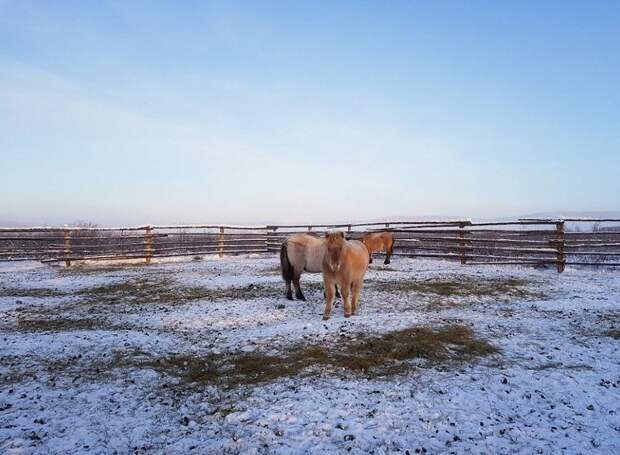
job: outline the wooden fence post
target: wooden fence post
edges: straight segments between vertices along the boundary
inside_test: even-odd
[[[560,273],[564,272],[566,260],[565,255],[565,244],[564,225],[564,221],[556,223],[556,236],[557,258],[557,271]]]
[[[65,225],[63,230],[64,236],[64,247],[63,251],[65,258],[65,263],[66,267],[67,267],[71,266],[71,262],[68,258],[70,257],[71,253],[71,246],[70,229]]]
[[[152,226],[148,225],[145,229],[145,236],[144,243],[145,247],[144,251],[145,255],[145,261],[147,265],[151,264],[151,261],[153,253],[153,239]]]
[[[271,244],[277,238],[276,236],[276,232],[278,228],[277,226],[274,226],[271,228],[273,232],[272,236],[272,240]],[[267,233],[267,251],[270,252],[270,250],[274,247],[269,245],[269,230]],[[276,247],[276,251],[277,253],[277,249]]]
[[[464,229],[465,225],[461,223],[460,225],[459,223],[459,245],[460,261],[462,265],[466,265],[466,244],[465,233]]]
[[[225,229],[224,227],[220,227],[220,232],[218,242],[218,254],[221,259],[224,255],[224,233]]]

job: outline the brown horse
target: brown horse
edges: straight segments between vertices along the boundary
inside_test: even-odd
[[[306,301],[306,299],[301,289],[300,282],[301,273],[305,272],[318,273],[322,271],[322,267],[323,259],[327,250],[325,238],[320,238],[307,234],[295,234],[288,237],[282,244],[280,255],[282,276],[286,284],[286,290],[285,294],[288,300],[293,300],[291,285],[291,281],[295,288],[295,295],[297,299]],[[337,289],[336,296],[340,297]]]
[[[390,264],[390,259],[393,253],[394,239],[391,232],[379,232],[377,233],[367,233],[362,236],[361,241],[365,245],[369,252],[370,258],[370,263],[372,263],[372,253],[376,251],[385,251],[386,253],[384,264]]]
[[[359,298],[363,283],[363,279],[369,264],[369,252],[362,242],[355,240],[346,240],[342,231],[333,233],[327,233],[325,237],[326,253],[323,258],[322,269],[326,294],[326,301],[323,319],[327,321],[330,317],[337,284],[342,292],[344,311],[344,316],[348,317],[352,314],[357,314]]]

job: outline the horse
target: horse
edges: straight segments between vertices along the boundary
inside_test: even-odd
[[[336,285],[340,286],[343,302],[345,319],[357,313],[359,298],[363,283],[363,279],[369,265],[370,252],[363,243],[357,240],[346,240],[343,231],[325,234],[325,245],[326,251],[322,263],[322,269],[326,295],[326,299],[323,320],[327,320],[330,318]]]
[[[286,290],[285,294],[287,299],[293,300],[293,296],[291,286],[291,281],[295,288],[295,297],[300,300],[305,301],[306,299],[300,287],[300,277],[303,272],[319,273],[322,272],[322,265],[324,256],[327,250],[325,239],[306,234],[295,234],[288,237],[282,244],[280,254],[281,270],[282,276],[286,284]],[[340,297],[337,288],[335,296]]]
[[[388,232],[379,232],[377,233],[366,233],[361,238],[361,242],[365,245],[369,252],[370,256],[370,263],[372,263],[372,253],[376,251],[385,251],[386,255],[384,263],[385,265],[390,264],[390,259],[393,253],[394,241],[392,233]]]

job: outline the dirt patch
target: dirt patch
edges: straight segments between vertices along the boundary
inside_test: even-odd
[[[374,281],[369,283],[369,287],[376,290],[395,293],[408,293],[427,294],[445,297],[490,297],[507,296],[525,299],[544,298],[545,294],[540,291],[533,291],[530,287],[534,284],[524,280],[516,279],[458,277],[450,279],[432,279],[421,281]]]
[[[255,384],[311,372],[313,367],[326,367],[332,371],[346,371],[370,377],[406,372],[412,366],[406,361],[417,358],[423,359],[432,364],[447,362],[464,362],[499,352],[496,348],[484,340],[476,338],[471,328],[460,325],[452,325],[436,329],[425,327],[416,327],[379,335],[361,335],[356,338],[328,348],[322,345],[294,345],[280,355],[268,355],[260,353],[227,354],[198,357],[186,355],[170,356],[139,362],[130,361],[129,366],[154,369],[162,373],[177,377],[186,385],[198,383],[221,384],[230,387],[240,385]]]

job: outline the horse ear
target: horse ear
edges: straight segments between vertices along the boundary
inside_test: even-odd
[[[340,233],[339,231],[340,237],[344,239],[345,237],[344,232],[341,231]]]
[[[326,239],[327,238],[329,237],[329,232],[326,231],[324,235]]]

